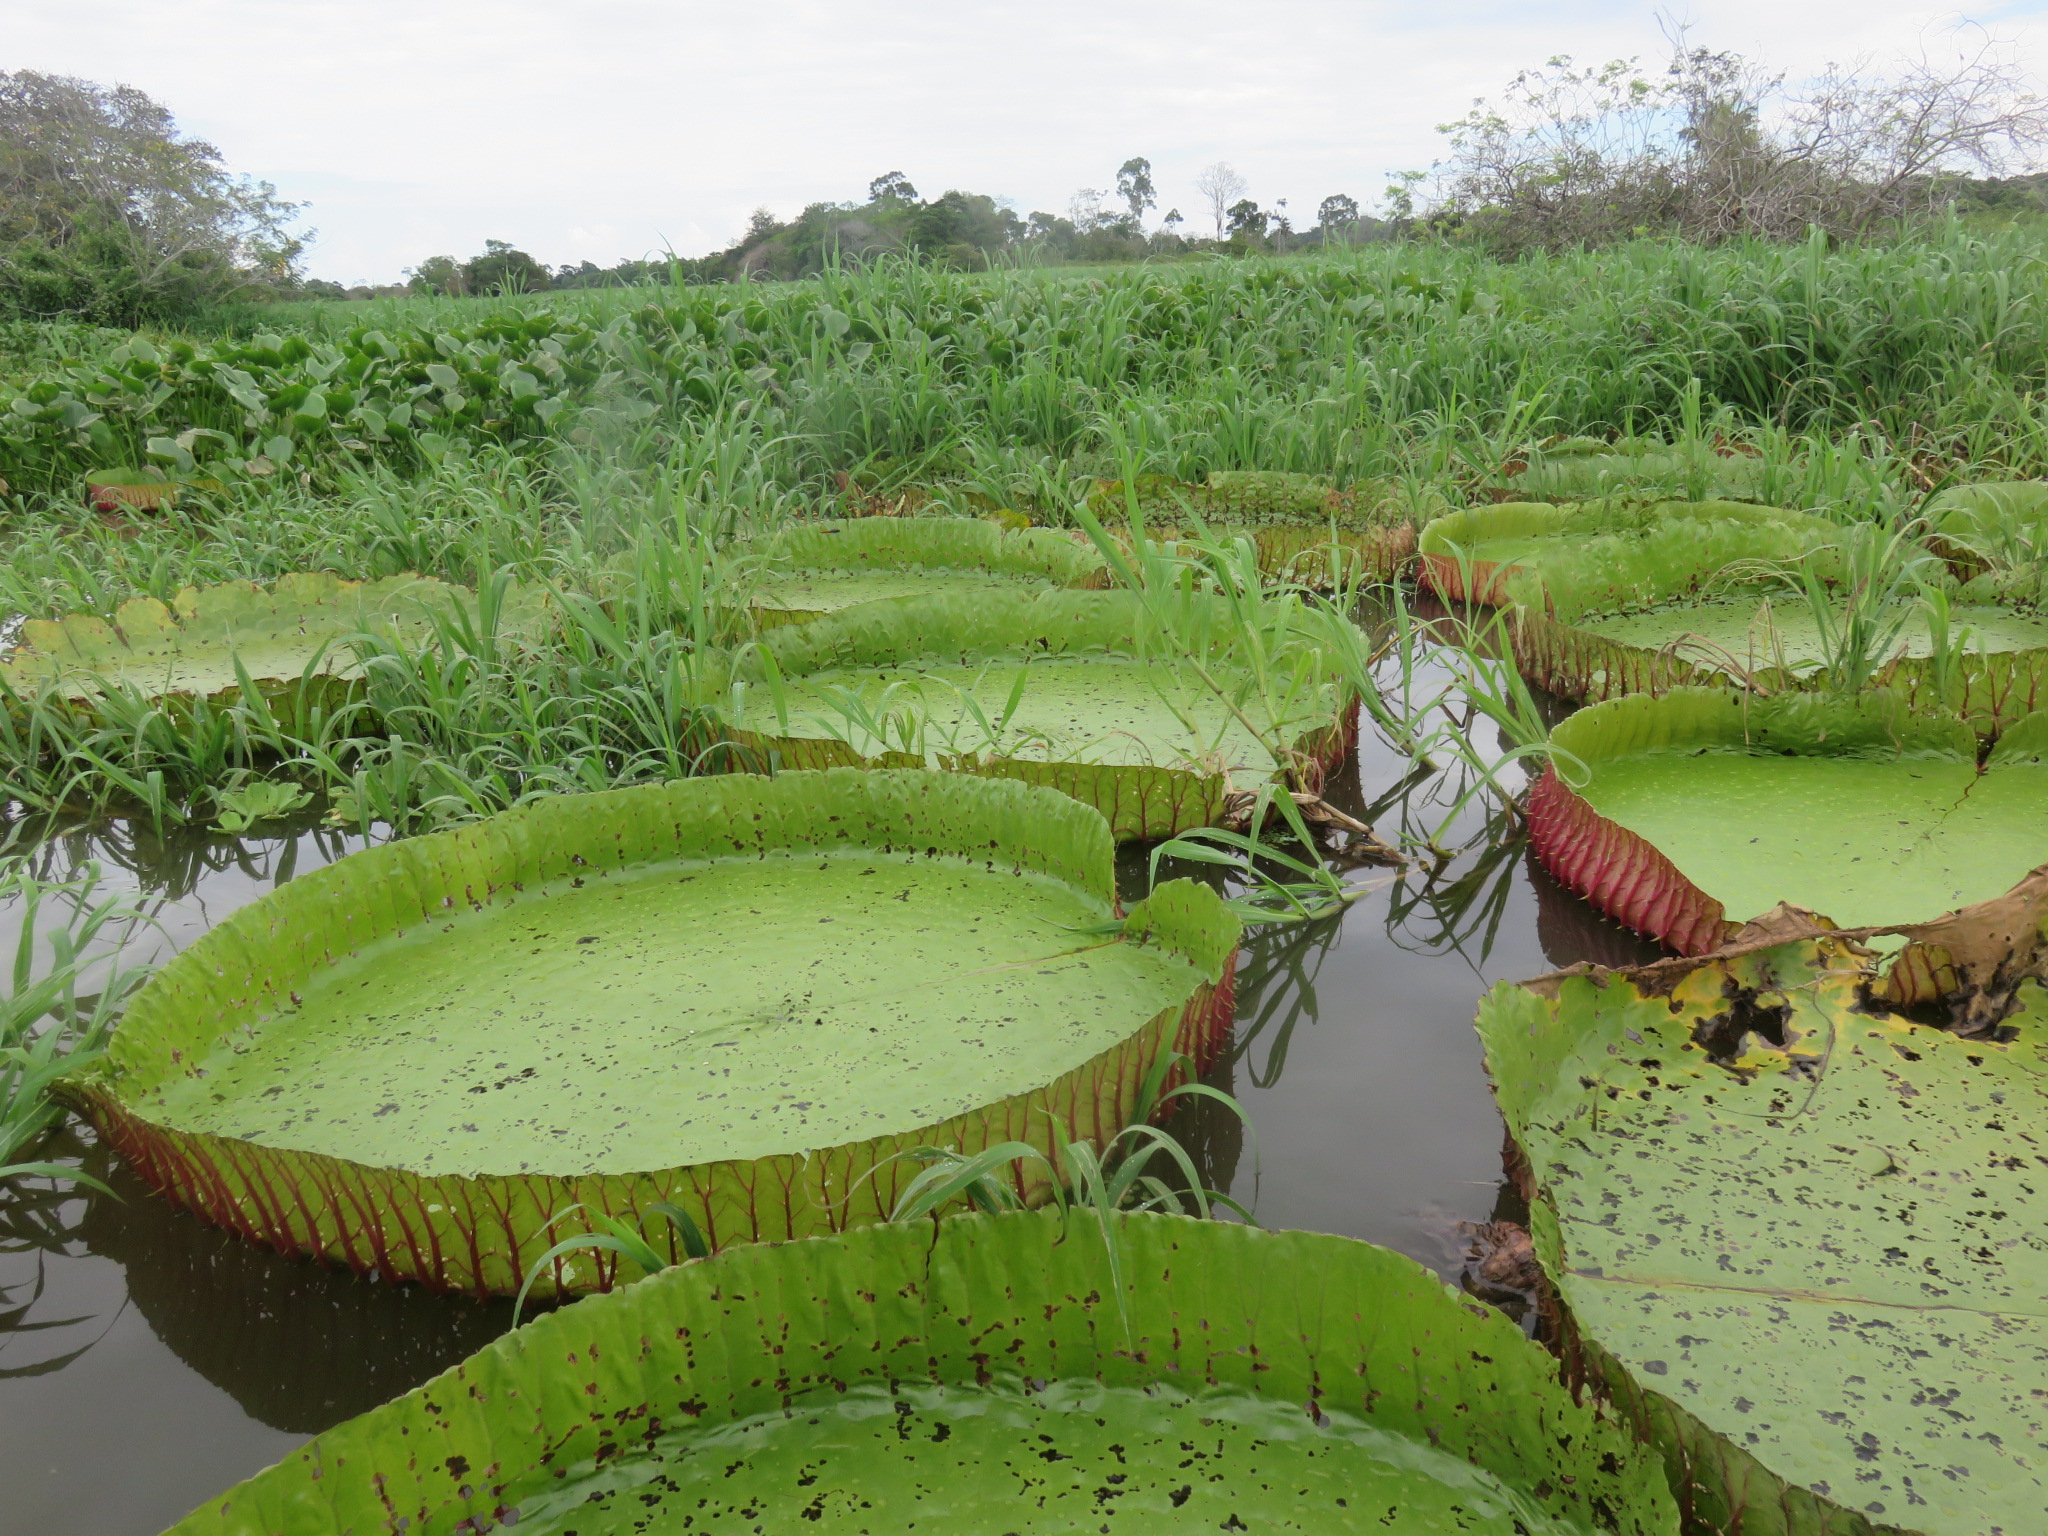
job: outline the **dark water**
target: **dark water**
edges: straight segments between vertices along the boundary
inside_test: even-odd
[[[26,1181],[0,1199],[0,1536],[146,1536],[323,1429],[402,1392],[478,1348],[509,1324],[510,1308],[369,1282],[256,1248],[173,1211],[75,1131],[43,1154],[74,1158],[114,1186],[119,1200]],[[1198,1151],[1210,1181],[1254,1207],[1262,1224],[1348,1234],[1397,1248],[1456,1278],[1474,1225],[1512,1208],[1502,1191],[1502,1134],[1471,1020],[1486,987],[1584,959],[1627,964],[1656,955],[1533,869],[1512,817],[1483,797],[1459,812],[1439,841],[1455,854],[1398,882],[1361,865],[1348,878],[1377,886],[1338,922],[1263,930],[1246,945],[1234,1050],[1210,1078],[1242,1100],[1256,1130],[1256,1148],[1232,1117],[1205,1108],[1174,1127]],[[191,835],[158,840],[117,825],[46,840],[37,857],[52,875],[95,857],[120,881],[158,899],[163,950],[183,945],[246,901],[357,846],[332,832],[240,841]],[[1388,834],[1435,828],[1466,787],[1453,775],[1418,773],[1407,759],[1370,740],[1329,798]],[[1121,870],[1127,888],[1142,887],[1145,861],[1133,852]]]

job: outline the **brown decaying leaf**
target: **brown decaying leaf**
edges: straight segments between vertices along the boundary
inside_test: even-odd
[[[1566,978],[1587,977],[1602,985],[1616,978],[1634,985],[1644,996],[1667,996],[1680,981],[1701,968],[1792,943],[1826,939],[1837,954],[1868,971],[1870,996],[1897,1009],[1932,1005],[1945,1013],[1950,1031],[1965,1036],[1989,1035],[2012,1011],[2022,982],[2048,978],[2048,864],[2035,868],[2007,893],[1919,924],[1842,929],[1824,916],[1784,903],[1745,924],[1726,944],[1706,954],[1674,957],[1638,967],[1611,970],[1585,961],[1522,983],[1538,995],[1554,1000]],[[1879,956],[1866,942],[1880,936],[1907,940],[1893,956]]]

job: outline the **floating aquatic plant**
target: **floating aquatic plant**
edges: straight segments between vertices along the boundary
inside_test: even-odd
[[[903,1148],[1029,1141],[1053,1151],[1053,1117],[1100,1144],[1119,1130],[1162,1053],[1207,1061],[1228,1022],[1237,925],[1208,887],[1171,881],[1121,917],[1115,911],[1110,831],[1096,812],[1048,789],[963,775],[846,771],[724,776],[544,801],[490,820],[349,855],[240,910],[163,968],[137,996],[106,1054],[64,1090],[144,1177],[179,1203],[257,1240],[394,1277],[477,1291],[589,1289],[611,1280],[605,1254],[559,1254],[533,1279],[539,1254],[579,1229],[557,1215],[580,1206],[592,1232],[671,1203],[715,1246],[829,1231],[886,1214],[909,1167],[875,1170]]]
[[[912,596],[972,596],[985,591],[1037,591],[1065,587],[1099,587],[1107,583],[1102,563],[1087,546],[1050,529],[1010,529],[981,519],[950,517],[872,517],[792,526],[762,544],[753,600],[754,615],[765,624],[800,621],[871,601]]]
[[[2039,1187],[2030,1142],[2048,1114],[2042,927],[2048,872],[2037,872],[2008,895],[1933,923],[1875,935],[1781,908],[1713,954],[1617,972],[1588,967],[1491,992],[1478,1016],[1495,1090],[1516,1146],[1538,1255],[1564,1309],[1568,1352],[1662,1450],[1692,1530],[1969,1536],[2034,1529],[2048,1496],[2048,1445],[2039,1402],[2048,1292],[2028,1211]],[[1860,943],[1880,936],[1905,945],[1888,965]]]
[[[1799,688],[1851,694],[1879,684],[1899,692],[1917,708],[1958,711],[1989,739],[2048,699],[2048,616],[2008,598],[1986,579],[1959,587],[1918,541],[1915,525],[1840,529],[1835,545],[1796,561],[1741,561],[1704,584],[1683,573],[1662,588],[1654,581],[1628,582],[1626,599],[1614,600],[1622,584],[1594,571],[1586,583],[1551,579],[1541,601],[1517,608],[1512,639],[1518,666],[1537,684],[1564,697],[1593,702],[1630,693],[1729,682],[1763,693]]]
[[[50,697],[89,711],[101,695],[123,693],[151,701],[167,699],[224,703],[259,692],[272,709],[295,718],[346,699],[363,673],[357,639],[418,643],[445,623],[473,621],[477,598],[465,589],[411,574],[358,583],[322,572],[281,576],[267,588],[244,581],[179,591],[168,604],[151,597],[130,598],[108,620],[89,613],[24,623],[17,643],[0,660],[0,686],[15,704]],[[531,618],[532,596],[500,587],[495,600],[510,603]]]
[[[1368,485],[1341,491],[1325,477],[1282,472],[1212,471],[1198,484],[1152,474],[1099,482],[1088,491],[1085,506],[1102,523],[1121,530],[1137,525],[1152,539],[1245,537],[1253,544],[1259,567],[1269,575],[1315,588],[1348,587],[1395,578],[1414,557],[1416,521],[1408,506],[1389,487]]]
[[[1956,716],[1913,712],[1885,689],[1850,698],[1800,692],[1759,698],[1723,690],[1678,688],[1658,697],[1630,694],[1566,718],[1550,735],[1552,763],[1530,793],[1528,819],[1536,855],[1563,883],[1630,927],[1691,955],[1716,949],[1739,923],[1786,900],[1857,924],[1918,921],[1992,897],[2048,856],[2048,829],[2038,812],[2048,785],[2048,714],[2031,715],[2007,731],[1980,769],[1976,734]]]
[[[1160,605],[1133,591],[897,600],[771,633],[735,658],[718,699],[735,763],[752,766],[923,765],[1052,785],[1102,810],[1120,839],[1161,837],[1220,820],[1231,791],[1284,781],[1312,791],[1349,745],[1354,728],[1351,691],[1321,642],[1330,618],[1297,610],[1280,616],[1278,635],[1248,633],[1228,598],[1189,588]]]
[[[1352,1240],[1155,1215],[1104,1216],[1122,1259],[1113,1271],[1101,1224],[1046,1211],[873,1226],[828,1239],[728,1251],[539,1319],[402,1399],[340,1427],[187,1517],[175,1536],[256,1536],[286,1523],[303,1536],[399,1525],[415,1536],[498,1529],[598,1536],[665,1522],[832,1531],[989,1528],[1026,1532],[1131,1524],[1177,1528],[1456,1529],[1497,1536],[1676,1536],[1673,1504],[1654,1460],[1593,1408],[1568,1397],[1549,1358],[1502,1316],[1457,1296],[1410,1259]]]
[[[1418,541],[1423,581],[1442,597],[1500,605],[1512,602],[1540,608],[1551,583],[1588,601],[1595,590],[1615,605],[1646,589],[1666,593],[1694,586],[1742,559],[1798,559],[1839,536],[1837,526],[1810,514],[1725,501],[1661,501],[1618,497],[1569,505],[1508,503],[1453,512],[1424,525]]]

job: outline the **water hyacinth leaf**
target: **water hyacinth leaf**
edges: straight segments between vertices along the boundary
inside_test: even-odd
[[[469,590],[426,577],[403,575],[359,583],[325,573],[300,573],[279,577],[268,589],[246,581],[181,590],[169,604],[145,596],[124,602],[109,621],[90,614],[26,622],[17,645],[0,660],[0,682],[24,699],[42,693],[82,701],[110,688],[126,688],[148,695],[224,700],[239,694],[243,674],[263,686],[319,679],[338,684],[359,676],[362,668],[348,640],[368,633],[391,642],[418,642],[451,616],[474,617],[476,600]],[[533,600],[514,589],[507,606],[525,624],[538,616]]]
[[[1008,593],[882,602],[771,633],[737,658],[716,700],[737,761],[751,764],[930,766],[1049,785],[1081,798],[1107,816],[1118,839],[1157,838],[1221,820],[1229,792],[1286,776],[1312,792],[1353,739],[1355,706],[1309,624],[1270,647],[1256,665],[1226,603],[1197,594],[1176,603],[1178,629],[1165,627],[1136,595],[1124,592],[1048,592],[1033,598]]]
[[[1893,985],[1869,952],[1811,925],[1783,944],[1761,923],[1719,955],[1622,972],[1569,973],[1491,992],[1478,1016],[1490,1074],[1528,1179],[1537,1254],[1566,1307],[1572,1344],[1659,1448],[1690,1504],[1688,1529],[1836,1536],[1902,1531],[1951,1536],[2035,1530],[2048,1503],[2048,1437],[2041,1392],[2048,1375],[2048,1280],[2038,1228],[2024,1219],[2039,1191],[2038,1127],[2048,1123],[2047,993],[2026,978],[1992,1040],[1912,1023],[1878,1001]],[[1935,925],[1958,952],[2022,940],[1986,967],[2038,976],[2042,879],[2026,901],[1989,903]]]
[[[1163,886],[1115,925],[1112,840],[1100,815],[1066,796],[1020,783],[944,774],[845,771],[732,776],[544,800],[471,826],[363,851],[298,879],[219,924],[139,992],[107,1056],[66,1090],[146,1179],[185,1206],[272,1245],[435,1286],[513,1293],[552,1244],[671,1203],[714,1245],[824,1232],[885,1214],[910,1165],[888,1160],[907,1147],[1027,1139],[1050,1149],[1053,1117],[1101,1142],[1122,1129],[1158,1056],[1177,1051],[1206,1064],[1227,1025],[1238,925],[1211,890],[1183,881]],[[611,1255],[560,1254],[532,1284],[536,1295],[609,1283]],[[676,1248],[674,1221],[647,1224],[648,1236]]]
[[[1721,690],[1682,688],[1658,697],[1631,694],[1569,716],[1550,735],[1554,761],[1530,794],[1529,819],[1534,850],[1554,875],[1613,917],[1690,955],[1718,948],[1737,923],[1785,901],[1859,925],[1922,921],[1999,894],[2048,857],[2048,715],[2031,715],[2009,730],[1980,768],[1974,731],[1956,717],[1912,713],[1895,694],[1880,689],[1850,700],[1809,693],[1756,698]]]
[[[976,518],[874,517],[791,527],[767,542],[760,552],[765,566],[753,600],[757,619],[768,623],[800,621],[875,600],[932,595],[972,596],[989,590],[1033,592],[1062,587],[1098,587],[1108,584],[1101,558],[1076,540],[1048,529],[1009,529]]]
[[[182,1521],[175,1536],[252,1536],[286,1528],[302,1536],[403,1528],[412,1536],[501,1528],[584,1536],[652,1529],[1051,1531],[1080,1529],[1461,1530],[1484,1536],[1676,1536],[1675,1509],[1653,1457],[1560,1387],[1553,1362],[1499,1315],[1463,1300],[1410,1259],[1348,1239],[1158,1216],[1111,1217],[1125,1284],[1117,1296],[1098,1224],[1043,1212],[872,1226],[829,1239],[728,1251],[539,1319],[407,1396],[335,1429]]]
[[[1616,603],[1647,588],[1664,594],[1693,586],[1740,560],[1795,560],[1839,537],[1836,526],[1810,514],[1728,501],[1650,501],[1617,497],[1568,505],[1508,503],[1453,512],[1424,525],[1418,540],[1423,580],[1443,597],[1502,605],[1513,601],[1540,608],[1551,585],[1579,594],[1602,590]]]

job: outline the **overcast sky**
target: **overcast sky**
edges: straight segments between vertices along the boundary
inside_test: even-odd
[[[390,281],[429,254],[473,255],[487,238],[509,239],[549,263],[712,250],[728,243],[758,205],[788,216],[810,201],[859,198],[874,175],[901,169],[926,197],[955,186],[1008,198],[1020,211],[1063,210],[1079,186],[1108,187],[1126,157],[1151,158],[1161,203],[1195,213],[1194,174],[1219,158],[1236,165],[1264,205],[1285,197],[1303,225],[1323,196],[1341,191],[1372,205],[1394,169],[1427,166],[1438,150],[1435,126],[1556,52],[1591,60],[1661,52],[1656,5],[1592,0],[1506,4],[1491,0],[842,0],[838,3],[648,0],[0,0],[0,64],[136,85],[171,107],[188,131],[217,143],[232,168],[274,182],[319,231],[308,270],[340,282]],[[2048,0],[1944,10],[1890,0],[1700,0],[1681,8],[1698,43],[1752,54],[1799,75],[1829,62],[1954,46],[1953,29],[1966,20],[2016,44],[2037,71],[2048,65]]]

